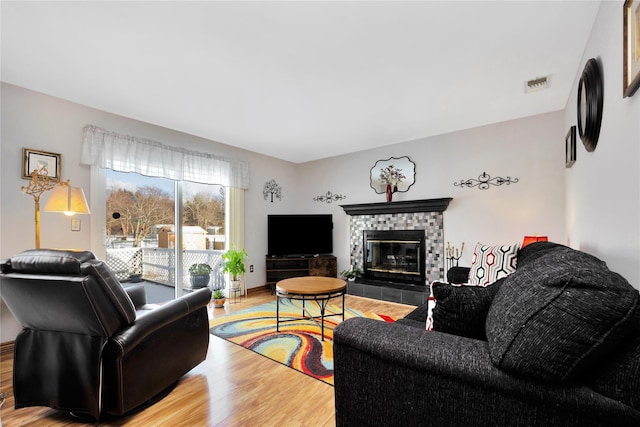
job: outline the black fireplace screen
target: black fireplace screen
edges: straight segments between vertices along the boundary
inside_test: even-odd
[[[376,280],[393,281],[401,283],[409,283],[424,284],[425,279],[424,256],[424,231],[410,231],[400,230],[398,231],[365,231],[364,252],[365,257],[364,262],[365,278]]]

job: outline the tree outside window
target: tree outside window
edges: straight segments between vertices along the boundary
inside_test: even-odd
[[[106,209],[106,227],[109,241],[129,241],[133,247],[141,247],[143,241],[148,240],[151,246],[156,246],[151,242],[157,238],[157,232],[164,226],[173,227],[175,212],[175,202],[172,194],[162,188],[166,184],[157,179],[129,173],[125,174],[110,171],[109,176],[120,178],[110,180],[107,191]],[[225,211],[225,198],[224,187],[186,183],[187,191],[183,192],[183,209],[182,226],[199,226],[209,234],[224,235]]]

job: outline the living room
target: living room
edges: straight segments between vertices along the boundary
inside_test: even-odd
[[[385,202],[385,198],[370,187],[370,170],[378,160],[407,156],[416,164],[416,182],[407,192],[393,194],[394,202],[449,197],[453,199],[444,214],[444,240],[458,246],[464,241],[466,248],[459,264],[469,266],[472,246],[477,242],[495,244],[515,242],[530,234],[547,235],[549,239],[589,253],[606,261],[610,269],[623,275],[634,287],[640,288],[640,106],[639,96],[623,97],[623,2],[602,2],[576,67],[573,85],[564,105],[558,110],[426,137],[418,136],[389,145],[302,163],[287,161],[174,130],[162,124],[151,124],[76,103],[2,81],[2,110],[0,234],[0,259],[33,247],[33,199],[20,192],[22,147],[41,149],[62,154],[62,178],[84,189],[93,214],[82,219],[81,231],[71,231],[67,217],[49,213],[42,214],[42,247],[90,248],[100,259],[105,255],[102,240],[105,214],[99,174],[79,162],[83,127],[89,123],[111,131],[246,161],[250,166],[250,186],[245,192],[245,247],[255,268],[246,275],[247,289],[264,287],[267,214],[331,213],[334,220],[334,251],[340,271],[350,266],[349,219],[340,204]],[[576,144],[577,158],[573,167],[565,168],[565,137],[571,126],[576,126],[578,83],[586,61],[597,57],[604,79],[604,110],[597,149],[587,153],[578,135]],[[455,187],[453,182],[476,178],[486,172],[491,176],[516,178],[519,182],[485,189]],[[2,303],[0,342],[12,342],[20,328]],[[263,184],[273,178],[282,188],[282,199],[271,202],[263,197]],[[344,200],[331,203],[317,202],[312,199],[329,191],[347,196]],[[465,103],[464,95],[452,90],[453,105]],[[3,34],[3,46],[10,36]]]

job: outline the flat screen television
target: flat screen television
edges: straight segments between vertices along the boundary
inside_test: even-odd
[[[285,257],[302,256],[310,256],[328,254],[333,253],[333,223],[331,214],[291,214],[287,215],[268,215],[268,255]]]

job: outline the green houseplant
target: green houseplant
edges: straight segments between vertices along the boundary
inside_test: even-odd
[[[353,266],[348,270],[344,270],[340,272],[340,276],[345,279],[351,281],[355,280],[355,278],[356,278],[362,274],[362,272],[358,267],[354,266]]]
[[[189,267],[190,280],[192,288],[202,288],[207,286],[209,282],[212,269],[210,265],[205,263],[196,263]]]
[[[214,303],[214,307],[219,308],[224,306],[225,301],[225,297],[224,293],[221,289],[217,289],[213,291],[212,296],[212,300]]]
[[[246,273],[244,261],[248,259],[248,255],[244,248],[240,250],[237,250],[233,247],[222,254],[222,269],[223,273],[229,273],[231,278],[232,285],[231,288],[238,288],[241,276]]]

